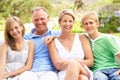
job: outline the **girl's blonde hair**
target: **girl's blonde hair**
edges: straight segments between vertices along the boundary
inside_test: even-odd
[[[94,11],[90,11],[88,12],[84,15],[83,16],[81,20],[83,25],[85,19],[91,19],[98,23],[99,23],[99,19],[98,14]]]
[[[25,28],[22,22],[18,17],[14,16],[9,18],[8,19],[6,22],[4,34],[4,38],[6,43],[10,45],[10,47],[14,50],[16,50],[15,40],[14,39],[10,34],[10,27],[13,22],[17,22],[22,28],[23,26],[22,35],[23,36],[25,32]]]

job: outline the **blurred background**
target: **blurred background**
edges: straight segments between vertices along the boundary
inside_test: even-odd
[[[96,11],[99,15],[100,23],[99,31],[106,33],[112,34],[116,36],[120,37],[120,4],[120,0],[0,0],[0,36],[1,36],[0,40],[3,40],[3,36],[5,24],[6,19],[11,16],[18,16],[23,22],[25,24],[26,32],[27,33],[35,26],[32,24],[31,17],[31,11],[34,7],[38,6],[42,6],[46,8],[48,13],[50,17],[49,23],[48,24],[48,28],[55,30],[59,30],[60,28],[57,21],[58,18],[57,17],[62,9],[66,9],[67,8],[71,9],[75,12],[76,22],[73,29],[73,32],[78,33],[84,32],[84,30],[81,25],[81,16],[86,12],[90,10]]]

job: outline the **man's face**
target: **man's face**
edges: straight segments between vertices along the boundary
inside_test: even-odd
[[[47,31],[47,27],[48,17],[47,13],[42,10],[38,10],[38,11],[33,12],[32,17],[33,23],[35,26],[36,32],[40,34],[41,33],[45,33]]]

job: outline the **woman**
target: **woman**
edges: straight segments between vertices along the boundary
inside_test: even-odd
[[[4,34],[5,41],[1,46],[0,65],[1,63],[0,70],[0,80],[19,80],[17,79],[21,80],[20,77],[20,75],[24,72],[28,70],[32,67],[33,58],[34,54],[34,43],[32,41],[28,40],[24,40],[23,36],[24,34],[25,29],[23,24],[19,18],[15,16],[11,17],[6,21],[5,31]]]
[[[81,34],[80,35],[72,33],[72,29],[75,21],[75,19],[74,15],[72,11],[68,9],[61,11],[60,15],[59,16],[58,21],[61,27],[62,32],[60,36],[56,38],[52,41],[49,43],[48,48],[49,46],[50,55],[54,65],[55,66],[57,70],[59,70],[58,76],[60,80],[89,80],[91,76],[90,75],[90,70],[85,66],[91,67],[93,64],[93,57],[91,48],[88,40],[85,35]]]

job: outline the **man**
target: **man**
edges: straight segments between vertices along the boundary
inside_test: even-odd
[[[48,30],[47,25],[49,18],[48,14],[47,13],[45,8],[41,7],[37,7],[33,9],[32,14],[32,20],[35,27],[35,28],[31,30],[31,32],[27,35],[24,36],[25,40],[26,39],[32,40],[35,44],[34,59],[32,69],[29,71],[32,71],[38,78],[39,76],[38,80],[57,80],[57,74],[53,65],[50,58],[48,49],[47,45],[44,45],[44,38],[47,36],[53,36],[58,35],[61,33],[57,31],[54,31]]]
[[[119,60],[120,58],[120,47],[116,42],[115,37],[112,36],[107,34],[100,33],[98,30],[99,24],[99,20],[98,16],[95,12],[91,11],[92,12],[89,12],[83,16],[82,20],[82,24],[85,30],[88,34],[88,37],[90,41],[93,52],[94,58],[94,64],[92,68],[92,69],[94,72],[94,80],[120,80],[120,69],[118,65],[115,60],[116,56]]]

